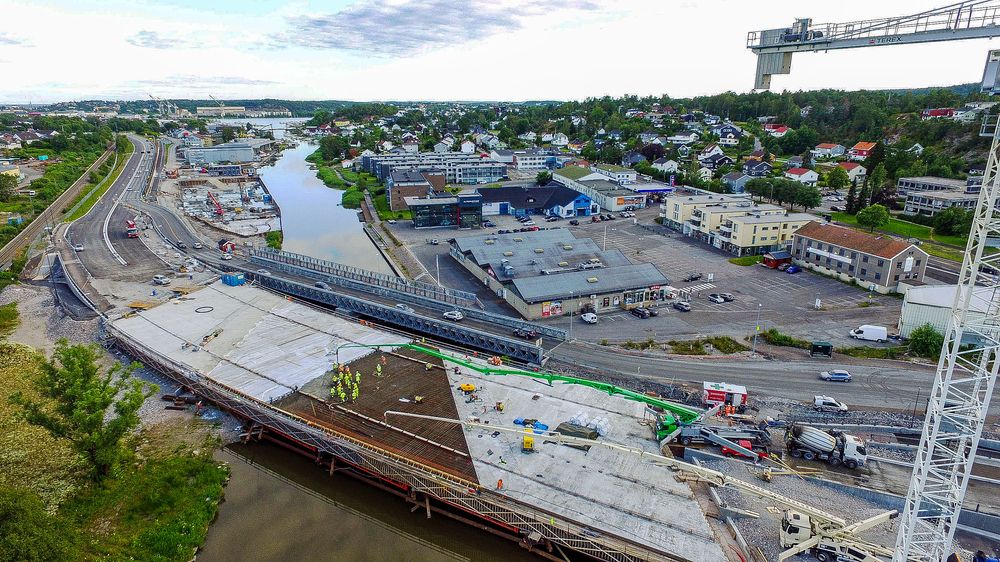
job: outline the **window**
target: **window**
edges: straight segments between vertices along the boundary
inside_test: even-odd
[[[920,266],[921,260],[917,259],[919,260],[916,260],[914,265],[916,266]]]
[[[850,265],[848,269],[849,272],[852,273],[855,271],[855,267],[854,265]]]
[[[831,258],[827,257],[825,261],[825,262],[828,266],[831,262]]]
[[[841,269],[843,264],[842,262],[838,261],[836,265],[837,269]]]
[[[855,252],[851,252],[851,257],[852,259],[856,259],[857,257],[857,253]]]
[[[880,280],[881,278],[881,272],[876,272],[875,274],[875,278],[876,280]]]
[[[894,276],[894,281],[899,281],[900,275],[899,276],[898,274]]]
[[[842,256],[846,255],[845,254],[845,251],[842,247],[839,251],[839,255]]]
[[[867,270],[863,268],[863,269],[860,270],[860,276],[863,277],[867,275]]]
[[[884,260],[879,260],[878,262],[878,266],[881,267],[884,265]]]
[[[868,263],[868,256],[866,255],[862,257],[862,262],[864,263]]]
[[[903,262],[897,262],[896,265],[896,269],[901,269],[902,263]]]

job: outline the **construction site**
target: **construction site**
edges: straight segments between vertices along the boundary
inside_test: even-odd
[[[776,455],[759,454],[768,430],[734,424],[734,419],[716,415],[723,403],[703,410],[593,380],[508,366],[501,358],[427,342],[358,318],[341,316],[286,296],[229,279],[108,322],[105,332],[119,348],[178,382],[188,393],[211,401],[245,421],[246,440],[271,439],[296,449],[330,472],[346,470],[413,503],[413,509],[455,518],[509,538],[548,559],[649,560],[717,561],[731,558],[734,550],[755,552],[755,560],[774,560],[806,538],[845,541],[842,530],[850,526],[850,541],[882,555],[892,540],[894,508],[861,490],[815,478],[815,468],[792,469]],[[789,514],[801,514],[811,521],[797,540],[787,531]],[[695,447],[699,443],[723,445],[723,457]]]
[[[280,211],[261,178],[256,176],[252,167],[246,170],[237,165],[186,169],[169,173],[168,178],[162,181],[160,187],[161,195],[174,198],[181,212],[201,224],[222,232],[243,237],[251,237],[280,229]]]

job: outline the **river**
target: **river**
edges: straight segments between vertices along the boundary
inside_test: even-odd
[[[376,561],[391,560],[450,562],[457,560],[526,562],[539,560],[511,542],[437,515],[428,520],[422,510],[413,513],[404,500],[338,473],[331,477],[305,458],[266,442],[247,446],[235,444],[219,451],[216,458],[231,465],[232,473],[216,520],[211,526],[198,560],[202,562],[252,562],[326,560]],[[297,148],[286,150],[275,164],[259,171],[282,211],[283,249],[372,270],[390,272],[388,267],[364,232],[355,211],[339,206],[342,192],[326,188],[304,160],[316,147],[302,142]],[[228,123],[280,126],[289,119],[233,119]]]
[[[392,273],[390,268],[364,231],[356,210],[346,209],[340,205],[343,191],[327,188],[316,176],[315,170],[311,170],[305,158],[316,149],[316,145],[302,142],[295,148],[287,149],[273,165],[260,168],[259,173],[280,208],[284,250],[383,273]],[[302,122],[302,119],[259,118],[255,119],[228,119],[220,121],[234,125],[241,125],[249,122],[257,126],[275,126],[275,138],[283,138],[286,123]]]

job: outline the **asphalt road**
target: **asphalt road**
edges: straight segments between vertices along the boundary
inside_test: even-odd
[[[67,237],[72,244],[81,244],[85,250],[77,252],[78,257],[91,275],[98,278],[110,278],[120,280],[142,280],[162,271],[164,266],[145,246],[140,240],[126,238],[124,226],[125,220],[132,217],[128,210],[115,203],[129,191],[147,180],[152,166],[151,154],[145,154],[152,149],[144,138],[133,135],[128,135],[135,149],[115,182],[87,215],[73,223],[69,229]],[[114,250],[126,263],[122,264],[105,241],[105,222],[109,214],[113,214],[107,224],[108,240]]]
[[[813,396],[820,394],[834,396],[850,405],[883,409],[911,410],[916,402],[921,409],[931,391],[935,372],[932,368],[887,361],[883,366],[843,365],[826,360],[779,361],[748,361],[682,360],[632,355],[585,342],[569,341],[549,350],[550,366],[581,366],[610,373],[674,384],[689,382],[699,388],[704,381],[724,382],[746,386],[751,394],[773,396],[811,403]],[[818,379],[819,371],[844,367],[854,375],[852,383],[833,383]],[[1000,414],[1000,403],[992,401],[990,415]]]

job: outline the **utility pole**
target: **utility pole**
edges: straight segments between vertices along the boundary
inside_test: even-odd
[[[569,319],[569,339],[572,339],[573,322],[572,315],[572,310],[571,305],[573,298],[573,291],[570,291],[570,302],[567,307],[566,306]]]

